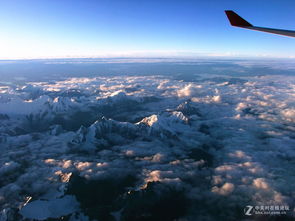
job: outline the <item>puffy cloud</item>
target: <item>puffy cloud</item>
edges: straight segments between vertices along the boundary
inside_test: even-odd
[[[286,109],[282,111],[281,112],[281,113],[284,119],[289,120],[287,121],[295,122],[295,108],[288,108],[290,109]]]
[[[220,187],[220,188],[216,186],[215,185],[212,189],[212,192],[215,193],[222,195],[228,195],[234,191],[234,184],[230,183],[226,183],[224,184]]]
[[[253,185],[255,188],[267,190],[269,189],[269,185],[264,178],[257,178],[253,180]]]

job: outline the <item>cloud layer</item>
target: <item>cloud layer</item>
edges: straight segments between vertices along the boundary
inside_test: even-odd
[[[198,81],[190,82],[157,75],[153,76],[130,76],[75,78],[46,82],[29,82],[18,86],[1,85],[0,90],[0,143],[1,147],[0,168],[1,182],[0,195],[1,217],[34,218],[39,214],[32,214],[30,208],[45,208],[55,202],[62,202],[72,206],[67,214],[59,211],[58,216],[67,216],[70,220],[94,218],[137,220],[132,214],[141,217],[145,214],[154,220],[161,219],[161,213],[151,206],[143,203],[141,196],[145,194],[154,204],[165,203],[169,209],[174,207],[166,201],[158,201],[156,196],[167,199],[176,197],[187,206],[171,215],[170,220],[178,218],[185,220],[233,220],[244,219],[243,208],[247,205],[288,205],[294,209],[294,190],[295,176],[294,172],[295,146],[294,134],[295,113],[294,109],[295,99],[295,78],[290,76],[234,77],[221,76],[209,78],[205,75],[200,75]],[[94,214],[81,194],[76,191],[75,185],[81,185],[91,190],[91,185],[99,185],[104,188],[111,200],[107,202],[94,201],[94,208],[106,205],[99,214]],[[115,179],[120,181],[118,185],[112,184],[117,191],[108,191],[106,183],[116,183]],[[138,203],[149,209],[141,211],[130,205]],[[46,211],[47,217],[57,217],[57,213]],[[132,182],[126,181],[127,177],[132,177]],[[104,193],[92,191],[100,196]],[[17,213],[19,208],[23,208],[21,213]],[[73,201],[61,201],[66,198]]]

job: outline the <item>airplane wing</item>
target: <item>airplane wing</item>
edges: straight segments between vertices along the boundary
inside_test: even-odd
[[[292,37],[295,37],[295,31],[279,29],[267,28],[254,26],[245,20],[233,11],[231,10],[226,10],[225,12],[232,26],[249,29],[252,30],[261,31],[276,34]]]

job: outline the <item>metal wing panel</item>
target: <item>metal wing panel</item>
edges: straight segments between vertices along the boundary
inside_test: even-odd
[[[253,30],[271,33],[281,35],[292,37],[295,37],[295,31],[290,30],[276,29],[270,28],[258,27],[254,26],[244,19],[237,14],[233,11],[229,10],[226,10],[225,12],[232,26]]]

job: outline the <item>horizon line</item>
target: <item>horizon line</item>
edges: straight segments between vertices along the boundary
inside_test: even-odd
[[[224,59],[226,60],[235,59],[268,60],[275,59],[282,60],[287,59],[285,60],[290,60],[295,59],[295,56],[284,57],[276,56],[242,56],[210,55],[204,55],[202,56],[73,56],[69,57],[65,56],[60,56],[52,57],[54,56],[44,57],[29,57],[7,58],[0,58],[0,61],[20,61],[41,60],[65,60],[86,59],[122,59],[122,60],[126,59],[131,59],[138,60],[142,59],[153,60],[151,59],[166,60],[170,59],[173,60],[190,60],[207,59],[220,60]]]

